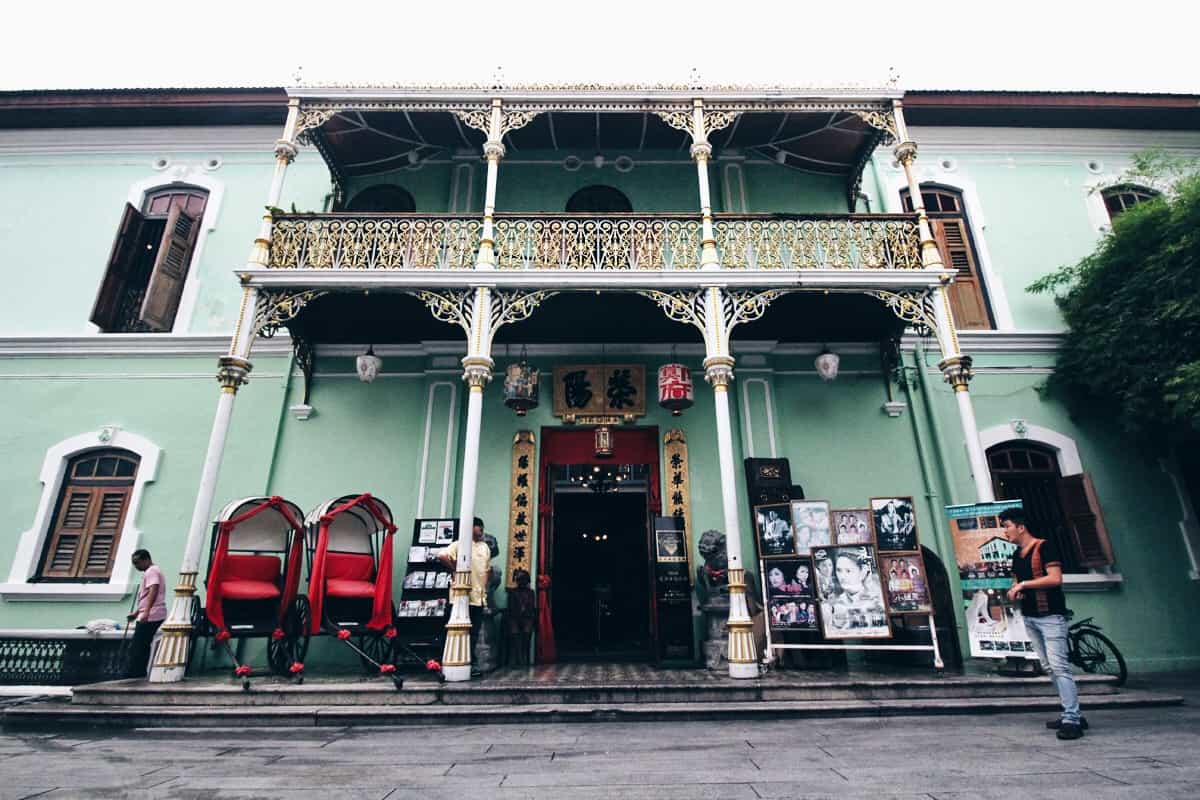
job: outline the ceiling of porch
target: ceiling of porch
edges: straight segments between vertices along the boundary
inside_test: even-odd
[[[378,174],[463,150],[481,154],[484,134],[462,123],[453,113],[438,111],[363,111],[350,109],[340,112],[313,133],[333,173],[342,177],[359,177]],[[854,114],[843,111],[768,111],[742,113],[727,127],[709,135],[716,153],[731,149],[749,151],[793,169],[857,178],[863,158],[877,143],[879,133]],[[599,112],[555,111],[539,113],[526,125],[505,135],[504,143],[513,157],[524,151],[561,151],[565,154],[596,153],[635,156],[645,151],[677,150],[686,155],[691,142],[690,135],[668,125],[651,112]]]
[[[567,292],[546,299],[529,319],[501,327],[494,340],[497,345],[560,343],[701,343],[697,328],[672,321],[647,298],[627,292],[588,292]],[[316,344],[364,344],[409,343],[460,338],[464,335],[459,327],[436,320],[421,301],[407,294],[387,292],[329,294],[310,303],[290,326]],[[873,342],[901,334],[904,325],[873,297],[861,294],[802,292],[785,295],[775,300],[762,318],[736,327],[732,337],[737,340]]]

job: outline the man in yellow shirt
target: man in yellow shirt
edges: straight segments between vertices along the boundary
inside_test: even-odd
[[[483,610],[486,605],[486,593],[492,570],[490,565],[491,553],[489,546],[484,539],[484,521],[476,516],[473,521],[470,567],[471,578],[469,600],[469,610],[471,625],[471,652],[474,659],[476,644],[483,617]],[[436,553],[438,560],[452,570],[456,569],[458,554],[458,540]]]

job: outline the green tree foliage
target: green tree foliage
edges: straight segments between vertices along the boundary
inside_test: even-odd
[[[1154,200],[1137,204],[1114,218],[1112,230],[1092,254],[1030,285],[1031,292],[1052,292],[1069,327],[1046,391],[1065,399],[1073,414],[1117,421],[1122,428],[1164,445],[1181,435],[1193,437],[1200,431],[1200,173],[1195,162],[1185,163],[1155,152],[1139,156],[1129,178],[1143,183],[1149,176],[1174,183],[1170,191]]]

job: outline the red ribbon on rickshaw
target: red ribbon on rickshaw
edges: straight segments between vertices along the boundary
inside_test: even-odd
[[[393,537],[397,527],[383,515],[369,493],[365,493],[333,509],[321,517],[316,545],[309,578],[309,597],[311,608],[311,633],[320,633],[325,595],[326,567],[326,557],[328,546],[328,528],[335,517],[360,504],[386,529],[379,551],[374,587],[374,592],[371,618],[367,624],[368,629],[374,631],[383,630],[392,624]]]
[[[277,510],[294,531],[285,569],[285,584],[279,608],[278,621],[282,626],[288,608],[297,594],[301,570],[303,525],[291,514],[281,496],[272,496],[264,502],[239,516],[219,523],[217,539],[206,586],[207,616],[216,629],[218,636],[228,634],[223,611],[223,588],[229,548],[229,535],[238,525],[271,508]]]

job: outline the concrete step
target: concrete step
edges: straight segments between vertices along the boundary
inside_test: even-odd
[[[2,709],[2,723],[5,730],[107,729],[237,727],[316,727],[493,724],[506,723],[768,719],[972,714],[991,713],[1043,712],[1051,715],[1060,708],[1056,696],[1013,696],[934,698],[891,700],[704,702],[529,704],[525,705],[443,704],[421,705],[305,705],[230,707],[151,705],[110,706],[68,703],[60,699],[38,700]],[[1176,705],[1183,703],[1181,696],[1145,691],[1127,691],[1090,696],[1084,704],[1087,710]]]
[[[151,684],[144,681],[118,681],[75,687],[72,703],[79,706],[255,707],[479,705],[490,706],[555,706],[695,703],[832,702],[1003,698],[1028,695],[1053,698],[1055,691],[1047,678],[1016,678],[991,675],[872,679],[805,680],[802,675],[776,673],[751,681],[685,680],[677,682],[583,683],[478,680],[460,684],[439,684],[425,678],[409,679],[399,692],[387,678],[352,681],[313,680],[300,684],[265,676],[254,679],[248,692],[234,679],[189,680],[179,684]],[[1081,694],[1092,696],[1108,695],[1119,691],[1113,677],[1086,675],[1076,677]]]

